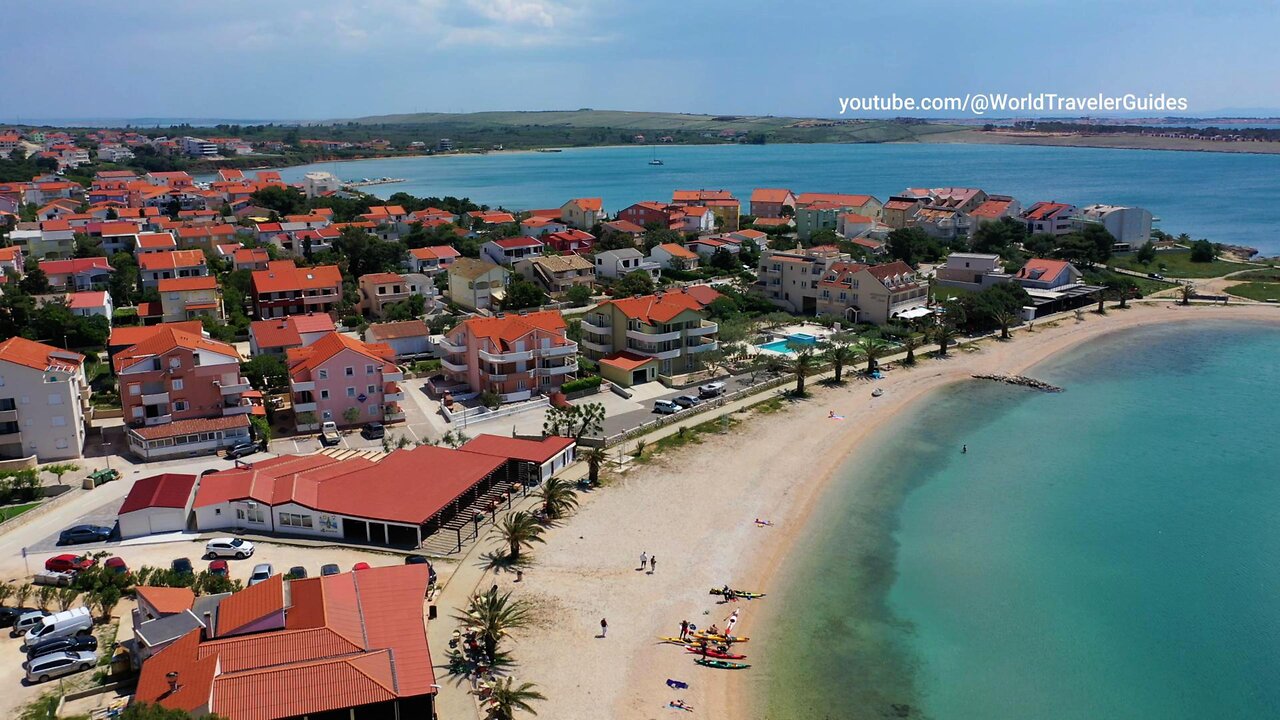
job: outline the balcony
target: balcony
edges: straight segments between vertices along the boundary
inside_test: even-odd
[[[496,382],[502,382],[508,379],[508,373],[492,373],[482,372],[482,381],[486,380]]]
[[[598,325],[585,319],[582,319],[580,324],[583,331],[593,333],[599,335],[610,335],[612,331],[611,325]]]
[[[695,354],[704,352],[717,350],[719,346],[718,341],[712,341],[710,342],[689,346],[684,349],[690,354]]]
[[[547,367],[540,367],[536,368],[536,374],[540,376],[560,376],[577,372],[577,368],[576,364],[567,364],[567,365]]]
[[[313,401],[309,402],[294,403],[293,406],[294,413],[310,412],[314,413],[317,409],[317,403]]]
[[[537,349],[536,353],[539,357],[550,358],[569,356],[578,352],[578,347],[576,343],[571,342],[564,345]]]
[[[465,345],[457,345],[452,343],[446,338],[442,337],[437,344],[440,349],[450,353],[465,354],[467,349]]]
[[[382,374],[382,378],[384,382],[396,382],[403,381],[404,377],[404,372],[399,368],[397,366],[395,370],[384,371]]]
[[[315,390],[315,381],[296,381],[291,383],[291,392],[307,392]]]
[[[632,330],[628,329],[626,333],[627,338],[643,342],[656,343],[672,341],[680,339],[681,335],[681,331],[677,331],[662,333],[649,333],[639,330]]]
[[[629,346],[628,350],[637,354],[653,358],[660,360],[673,359],[679,356],[684,348],[677,348],[669,350],[649,350],[634,346]]]
[[[441,359],[442,368],[454,372],[464,373],[468,371],[468,366],[463,363],[455,363],[446,357]]]
[[[696,337],[709,335],[718,333],[719,327],[717,323],[707,321],[703,321],[699,327],[691,328],[686,330],[686,334],[691,337]]]
[[[162,393],[141,394],[141,401],[143,405],[153,405],[168,404],[170,400],[169,392],[160,392]]]
[[[532,350],[524,351],[500,353],[496,353],[481,349],[478,352],[480,358],[492,362],[515,362],[531,360],[534,354]]]
[[[389,391],[384,393],[383,398],[384,402],[399,402],[404,400],[404,395],[403,391],[397,388],[394,392]]]
[[[144,420],[144,426],[153,426],[167,424],[173,421],[171,413],[162,415],[147,417]]]
[[[22,442],[22,434],[20,430],[11,430],[13,431],[0,430],[0,445],[5,445]]]
[[[584,339],[581,341],[581,345],[591,351],[602,353],[610,353],[612,349],[612,344],[600,344]]]
[[[228,416],[248,414],[252,411],[252,405],[247,404],[243,405],[229,406],[223,408],[223,416]]]
[[[241,376],[235,384],[223,384],[215,380],[215,382],[219,387],[221,395],[236,395],[248,391],[251,387],[249,381]]]
[[[14,409],[12,410],[6,410],[0,411],[0,423],[13,422],[18,422],[18,411]]]

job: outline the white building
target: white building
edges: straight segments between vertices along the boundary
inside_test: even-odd
[[[639,250],[632,248],[624,248],[596,253],[594,257],[597,278],[618,278],[638,270],[647,271],[656,282],[660,274],[662,268],[658,263],[647,259]]]
[[[340,190],[342,185],[341,180],[331,173],[322,171],[315,171],[305,173],[302,184],[304,193],[309,198],[317,197]]]
[[[119,531],[122,539],[130,539],[160,533],[181,532],[186,530],[197,478],[195,475],[167,473],[137,480],[134,484],[119,511]]]
[[[195,157],[212,157],[218,155],[218,146],[214,143],[203,139],[187,136],[181,139],[180,144],[183,153]]]
[[[995,254],[967,253],[953,253],[948,256],[945,264],[936,269],[935,276],[938,285],[976,291],[981,290],[999,283],[1013,281],[1013,276],[1005,272],[1000,262],[1000,257]]]
[[[0,343],[0,459],[15,459],[35,456],[40,463],[81,457],[86,433],[86,414],[90,392],[83,368],[84,356],[20,337],[12,337]]]
[[[1120,249],[1127,249],[1140,246],[1150,239],[1153,216],[1151,212],[1143,208],[1136,207],[1096,204],[1082,208],[1077,218],[1078,223],[1082,226],[1093,223],[1101,224],[1115,238],[1117,246],[1129,246]]]

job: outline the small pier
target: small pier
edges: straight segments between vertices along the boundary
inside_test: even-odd
[[[976,374],[971,376],[975,379],[989,380],[1033,389],[1045,392],[1056,393],[1064,392],[1064,388],[1058,387],[1037,379],[1020,375]]]

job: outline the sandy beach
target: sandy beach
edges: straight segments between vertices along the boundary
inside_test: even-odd
[[[1179,307],[1155,301],[1099,316],[1088,312],[1082,322],[1067,318],[1021,330],[1009,342],[982,341],[973,352],[953,351],[947,360],[922,359],[914,368],[895,367],[877,385],[885,393],[873,399],[869,383],[855,378],[839,389],[814,386],[813,397],[768,414],[751,413],[731,432],[662,456],[614,480],[611,486],[583,497],[582,509],[548,534],[546,545],[533,549],[535,562],[518,585],[505,575],[497,580],[536,605],[537,624],[516,634],[512,649],[518,661],[517,680],[536,683],[548,699],[537,706],[539,716],[566,720],[596,718],[660,718],[676,712],[665,705],[678,696],[694,707],[696,717],[739,719],[761,714],[751,695],[768,667],[768,656],[752,656],[753,641],[740,646],[757,667],[740,673],[700,668],[680,647],[658,644],[657,637],[677,634],[682,618],[704,627],[722,624],[732,610],[707,591],[725,584],[769,593],[771,578],[812,529],[805,523],[834,473],[880,425],[931,392],[977,373],[1019,373],[1056,353],[1108,334],[1152,323],[1198,320],[1242,320],[1280,323],[1280,310],[1261,305]],[[766,635],[770,614],[781,610],[767,599],[742,603],[737,635]],[[656,572],[638,571],[641,552],[658,557]],[[669,677],[690,683],[689,690],[677,693],[664,685]],[[608,638],[599,638],[601,617],[609,619]],[[773,527],[757,527],[755,517],[771,519]],[[832,409],[845,419],[828,419]]]

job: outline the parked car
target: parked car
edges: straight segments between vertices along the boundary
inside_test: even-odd
[[[176,573],[183,574],[194,574],[194,567],[190,559],[184,557],[175,559],[171,563],[171,570]]]
[[[320,574],[322,577],[327,576],[336,575],[341,573],[340,567],[336,564],[323,564],[320,570]]]
[[[28,647],[27,652],[28,659],[34,658],[56,652],[77,651],[96,651],[98,646],[98,639],[92,634],[93,633],[63,637],[42,641]]]
[[[112,536],[112,528],[86,524],[71,527],[60,533],[58,544],[63,545],[80,544],[106,541]]]
[[[289,569],[285,575],[285,579],[291,580],[306,579],[308,576],[307,570],[302,566],[294,566]]]
[[[214,559],[209,564],[208,571],[211,575],[225,577],[229,575],[229,567],[227,561],[220,559]]]
[[[20,608],[0,607],[0,627],[12,627],[15,623],[26,611]]]
[[[37,626],[50,613],[40,610],[22,612],[13,624],[10,634],[11,637],[18,637],[23,635],[33,627]]]
[[[653,412],[661,414],[672,414],[680,411],[681,407],[674,402],[669,400],[655,400],[653,408]]]
[[[341,439],[336,423],[332,421],[327,421],[322,424],[320,434],[320,438],[323,445],[335,445],[339,443]]]
[[[239,538],[222,537],[209,540],[206,544],[205,553],[205,558],[232,557],[241,560],[254,554],[255,547],[252,542]]]
[[[725,389],[725,384],[721,382],[713,382],[698,386],[699,397],[706,398],[716,397],[724,393]]]
[[[701,399],[692,395],[681,395],[673,398],[673,402],[683,408],[690,408],[700,404],[701,403]]]
[[[46,559],[45,570],[53,572],[67,572],[82,571],[90,568],[96,565],[96,560],[88,556],[79,556],[72,554],[62,554]]]
[[[259,452],[259,445],[255,442],[242,442],[234,445],[226,451],[226,459],[236,459],[248,456]]]
[[[127,574],[129,571],[127,564],[123,559],[117,556],[111,556],[104,563],[104,567],[108,570],[116,574]]]
[[[366,562],[358,562],[353,565],[352,570],[353,571],[365,570],[370,569],[370,565]]]
[[[429,588],[435,585],[437,578],[437,573],[427,557],[417,554],[411,554],[406,556],[404,562],[406,565],[413,564],[423,564],[427,565],[429,573],[429,581],[428,586]]]
[[[381,439],[385,437],[385,428],[382,423],[372,422],[365,425],[361,431],[361,436],[367,439]]]
[[[31,647],[41,642],[53,639],[78,635],[92,634],[93,619],[89,608],[82,606],[77,608],[63,611],[44,617],[40,621],[29,628],[24,637],[24,642],[27,647]]]
[[[270,578],[274,573],[272,565],[268,563],[262,563],[255,566],[248,582],[248,586],[252,586],[262,582]]]
[[[84,651],[67,651],[44,655],[23,663],[28,682],[46,682],[53,678],[91,669],[96,665],[97,657],[96,652]]]
[[[36,573],[32,579],[32,584],[38,586],[67,587],[71,586],[74,582],[77,571],[72,570],[64,571],[53,571],[45,570]]]

